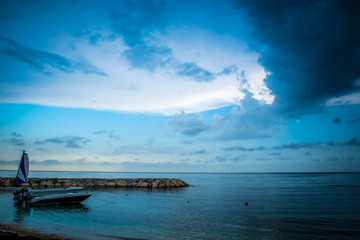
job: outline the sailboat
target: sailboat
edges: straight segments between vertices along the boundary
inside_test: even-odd
[[[18,170],[15,182],[17,184],[27,183],[28,179],[29,167],[29,159],[28,155],[24,149],[23,151],[22,157],[21,159]]]
[[[8,190],[18,190],[14,192],[14,199],[20,202],[27,201],[25,202],[31,205],[36,204],[59,204],[74,203],[78,203],[86,199],[92,195],[85,193],[80,193],[78,192],[84,188],[80,187],[57,188],[53,189],[45,189],[41,190],[37,189],[25,188],[8,188]],[[28,183],[29,165],[29,159],[28,155],[24,149],[22,156],[19,166],[15,182],[17,184]]]
[[[53,194],[64,193],[76,193],[84,189],[81,187],[68,187],[64,188],[44,189],[32,189],[31,187],[26,189],[30,192],[32,196],[40,196]],[[26,183],[28,182],[29,166],[29,159],[28,155],[24,149],[23,152],[19,166],[16,177],[15,184],[19,184]],[[10,187],[6,189],[12,191],[18,191],[23,189],[23,187]]]

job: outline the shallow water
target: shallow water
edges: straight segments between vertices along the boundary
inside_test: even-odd
[[[14,224],[24,227],[81,239],[115,239],[121,237],[149,239],[306,239],[357,239],[360,234],[360,174],[233,174],[129,173],[47,172],[31,172],[31,177],[87,177],[106,178],[167,177],[180,178],[193,186],[187,188],[162,190],[132,189],[120,189],[88,190],[93,195],[80,205],[69,206],[36,207],[22,208],[14,206],[11,193],[4,191],[0,192],[0,202],[2,207],[0,210],[1,222]],[[15,175],[15,171],[0,171],[0,176]],[[245,206],[246,201],[249,205]]]

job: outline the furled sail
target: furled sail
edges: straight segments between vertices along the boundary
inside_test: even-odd
[[[15,183],[19,184],[24,183],[26,183],[28,179],[29,167],[29,160],[28,155],[24,149],[23,152],[23,153],[18,170]]]

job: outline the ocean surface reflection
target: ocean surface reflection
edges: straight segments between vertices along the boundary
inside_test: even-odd
[[[83,239],[110,239],[129,238],[152,239],[302,239],[357,239],[360,234],[360,174],[187,174],[133,173],[112,173],[110,177],[168,177],[181,178],[193,186],[180,189],[117,189],[87,190],[92,196],[80,205],[68,206],[15,207],[11,194],[5,191],[0,192],[0,202],[3,207],[0,210],[1,222],[58,234]],[[88,176],[101,178],[108,175],[104,173],[92,173]],[[66,172],[64,177],[77,177],[75,172]],[[43,177],[48,172],[42,172]],[[81,173],[85,178],[87,173]],[[246,201],[249,205],[245,206]]]

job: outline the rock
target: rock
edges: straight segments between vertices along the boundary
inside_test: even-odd
[[[63,187],[70,187],[71,185],[71,183],[69,182],[64,182],[63,185]]]
[[[116,184],[116,186],[121,187],[127,187],[127,182],[125,180],[121,179],[120,178]]]
[[[150,185],[146,182],[144,181],[142,181],[138,183],[136,187],[145,188],[146,188]]]
[[[172,179],[160,178],[134,178],[118,179],[120,178],[112,179],[90,178],[75,178],[61,179],[53,178],[49,179],[41,178],[30,178],[28,184],[22,186],[37,188],[68,187],[72,186],[74,187],[79,186],[85,188],[89,188],[96,187],[100,188],[111,187],[125,187],[148,188],[166,188],[185,187],[189,186],[187,183],[180,179],[170,178]],[[0,178],[0,186],[14,186],[15,178]]]
[[[166,186],[166,181],[164,180],[160,180],[160,182],[158,186],[158,188],[165,188]]]
[[[11,185],[10,179],[6,179],[5,183],[5,187],[6,185],[7,187]]]
[[[172,180],[168,179],[166,181],[166,186],[164,187],[169,188],[171,187],[171,181]]]
[[[134,181],[136,182],[132,182],[131,185],[131,187],[136,187],[138,183],[139,182]]]
[[[30,187],[30,183],[23,183],[19,185],[22,187]]]
[[[180,187],[180,186],[176,180],[177,179],[171,179],[171,181],[170,186],[173,187]]]
[[[158,180],[153,181],[152,184],[152,188],[157,188],[160,182],[160,180],[156,179]]]
[[[104,185],[107,187],[114,187],[117,185],[113,182],[108,182]]]
[[[94,187],[100,187],[98,188],[105,187],[105,183],[99,182],[94,182]]]
[[[50,188],[53,187],[54,187],[54,183],[51,181],[47,181],[45,185],[45,186]]]
[[[188,187],[189,185],[181,179],[177,179],[177,181],[181,186],[182,187]]]
[[[90,188],[94,187],[94,184],[91,182],[87,183],[84,187],[85,188]]]

